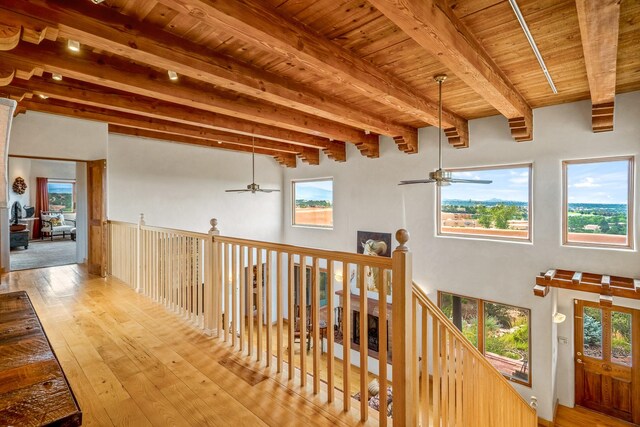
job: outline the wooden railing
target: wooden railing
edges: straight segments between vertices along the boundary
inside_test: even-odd
[[[324,250],[220,236],[214,219],[209,234],[145,226],[142,216],[138,224],[109,221],[109,273],[135,289],[191,320],[196,325],[217,338],[241,357],[252,358],[266,369],[286,374],[287,386],[299,385],[316,401],[339,402],[345,412],[354,412],[362,422],[384,426],[392,422],[397,426],[490,426],[532,427],[536,425],[536,414],[508,383],[463,336],[411,279],[411,254],[405,245],[410,236],[402,229],[396,235],[399,245],[390,258]],[[388,386],[391,390],[393,411],[389,415],[387,398],[380,398],[378,411],[369,406],[368,387],[373,376],[379,381],[380,396],[386,396]],[[373,355],[369,348],[369,312],[375,303],[378,307],[377,351]],[[353,398],[356,391],[362,397],[359,402]],[[391,303],[391,317],[387,311],[387,301]],[[354,331],[354,321],[358,321],[359,329]]]
[[[502,427],[525,426],[536,427],[538,422],[536,411],[516,392],[510,384],[465,337],[429,298],[421,288],[414,283],[413,288],[412,315],[416,325],[415,334],[411,337],[412,345],[411,365],[414,372],[413,378],[419,378],[419,385],[414,391],[413,401],[418,409],[417,419],[413,424],[419,423],[423,426],[483,426]],[[424,372],[432,372],[430,379]]]

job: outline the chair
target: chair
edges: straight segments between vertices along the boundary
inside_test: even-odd
[[[68,233],[71,236],[72,229],[76,228],[75,214],[65,214],[61,211],[41,211],[41,227],[40,231],[41,235],[41,240],[43,239],[45,234],[49,235],[52,241],[54,236],[54,235],[62,233],[63,240]]]
[[[306,305],[306,329],[307,351],[310,350],[312,326],[311,317],[311,305]],[[302,335],[300,326],[300,305],[295,305],[295,312],[294,335],[294,342],[300,342],[300,340]]]

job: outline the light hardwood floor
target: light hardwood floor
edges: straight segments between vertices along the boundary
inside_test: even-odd
[[[628,423],[624,421],[615,419],[599,413],[580,407],[570,408],[560,405],[557,411],[555,423],[555,427],[573,427],[577,426],[586,427],[633,427],[635,424]]]
[[[229,348],[185,323],[162,306],[136,293],[115,279],[103,279],[88,275],[85,269],[76,265],[15,272],[3,276],[0,291],[26,290],[32,301],[83,411],[84,425],[120,425],[143,426],[147,425],[280,426],[343,426],[360,424],[355,415],[343,413],[341,399],[328,406],[324,393],[314,397],[310,384],[303,390],[297,382],[288,382],[286,370],[252,386],[218,362],[236,355],[229,352]],[[257,373],[267,373],[262,366],[241,360],[241,364],[247,365]]]

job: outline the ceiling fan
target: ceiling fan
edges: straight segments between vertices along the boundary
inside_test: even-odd
[[[251,192],[253,195],[257,192],[269,193],[274,192],[279,192],[279,189],[261,189],[259,185],[255,183],[255,141],[252,136],[252,183],[248,185],[245,189],[232,189],[224,191],[226,192],[234,192],[238,193],[245,192]]]
[[[491,184],[492,180],[476,180],[452,178],[452,172],[442,169],[442,83],[446,80],[447,76],[443,74],[434,76],[434,80],[439,84],[439,99],[438,122],[438,132],[439,162],[438,169],[429,173],[429,178],[413,180],[404,180],[399,183],[399,185],[405,185],[427,183],[436,183],[437,186],[447,186],[455,183]]]

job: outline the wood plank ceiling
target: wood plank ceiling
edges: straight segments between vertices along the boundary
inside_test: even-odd
[[[345,144],[353,144],[367,157],[379,157],[378,134],[393,137],[399,149],[409,154],[418,152],[417,128],[437,124],[437,88],[432,76],[445,72],[449,77],[444,87],[443,127],[451,145],[462,149],[474,141],[466,121],[502,113],[516,142],[533,140],[533,108],[585,99],[593,100],[593,131],[613,130],[614,93],[640,90],[640,1],[628,0],[517,0],[520,8],[559,93],[553,94],[508,0],[249,0],[227,1],[197,0],[3,0],[0,4],[0,95],[19,100],[19,112],[31,110],[108,122],[112,132],[247,152],[255,139],[256,153],[269,155],[285,166],[295,167],[297,159],[318,165],[321,150],[335,161],[346,161]],[[81,45],[76,53],[67,47],[75,41]],[[177,72],[178,80],[169,80],[168,70]]]

